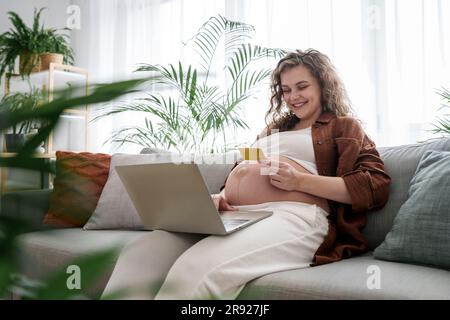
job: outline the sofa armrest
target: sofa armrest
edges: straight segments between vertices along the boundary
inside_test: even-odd
[[[10,192],[6,193],[1,197],[0,208],[0,216],[14,218],[18,218],[29,223],[29,227],[35,230],[48,229],[48,226],[43,224],[43,219],[49,208],[49,199],[52,189],[42,189],[40,190],[34,190]]]

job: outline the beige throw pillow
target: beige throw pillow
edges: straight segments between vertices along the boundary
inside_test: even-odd
[[[84,230],[103,229],[121,229],[140,230],[144,228],[142,222],[121,181],[115,169],[116,165],[129,165],[153,163],[158,163],[175,162],[179,163],[193,161],[198,164],[200,171],[211,194],[218,193],[221,186],[234,165],[234,161],[239,155],[233,152],[214,155],[200,156],[193,157],[189,155],[180,155],[172,153],[140,154],[116,154],[112,155],[110,169],[108,179],[104,187],[96,208],[94,212],[88,221],[84,226]],[[149,195],[149,201],[151,201],[151,195]]]

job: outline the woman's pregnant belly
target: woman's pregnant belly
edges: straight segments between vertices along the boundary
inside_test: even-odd
[[[295,201],[317,205],[329,213],[330,209],[327,200],[323,198],[317,197],[307,193],[296,191],[288,191],[280,189],[272,185],[269,180],[269,176],[261,174],[260,169],[267,166],[254,162],[243,161],[231,171],[227,179],[224,190],[227,201],[232,205],[249,205],[267,202],[282,201]],[[271,159],[287,162],[293,166],[297,170],[308,174],[312,174],[296,162],[281,155],[278,160],[274,157]]]

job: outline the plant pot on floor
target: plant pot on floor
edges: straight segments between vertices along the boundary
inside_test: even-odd
[[[40,71],[46,70],[50,69],[49,68],[50,63],[54,63],[61,64],[63,63],[64,56],[63,54],[55,53],[43,53],[40,55],[41,67]]]
[[[41,67],[40,56],[39,54],[29,53],[24,53],[20,55],[19,60],[19,69],[20,75],[25,75],[33,72],[37,72],[40,71]]]

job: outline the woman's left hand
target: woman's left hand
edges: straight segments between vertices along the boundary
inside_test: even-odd
[[[302,173],[296,170],[293,166],[286,162],[271,160],[265,160],[260,162],[268,167],[269,173],[269,180],[272,185],[280,189],[288,191],[299,191],[299,188],[302,177]]]

